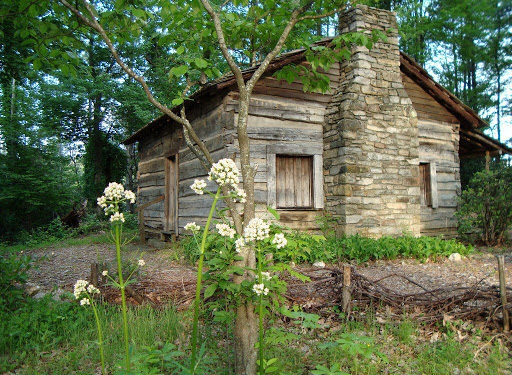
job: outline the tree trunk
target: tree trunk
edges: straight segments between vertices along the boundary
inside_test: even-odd
[[[254,306],[249,302],[238,307],[236,312],[235,331],[235,351],[236,355],[235,362],[235,373],[238,375],[252,375],[256,374],[256,368],[257,352],[255,348],[255,345],[258,339],[258,319],[254,311]]]
[[[235,324],[235,352],[237,356],[235,364],[235,373],[238,375],[256,375],[256,367],[257,351],[254,345],[258,339],[258,318],[254,311],[254,306],[250,303],[246,301],[242,305],[237,308]],[[243,181],[243,185],[247,195],[246,202],[244,206],[244,228],[255,215],[254,190],[254,178],[255,170],[250,164],[250,143],[247,131],[248,111],[250,98],[250,94],[246,91],[241,90],[239,102],[239,115],[237,127],[241,159],[241,166]],[[244,260],[238,263],[239,266],[254,269],[256,268],[255,250],[251,247],[247,247],[243,253]],[[244,280],[252,280],[254,276],[249,271],[243,276],[236,277],[234,281],[240,283]]]

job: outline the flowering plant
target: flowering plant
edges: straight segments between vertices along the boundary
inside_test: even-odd
[[[102,272],[103,276],[108,277],[113,284],[121,290],[122,311],[124,338],[126,368],[129,372],[131,365],[130,360],[129,341],[125,289],[131,276],[132,276],[135,270],[124,280],[122,269],[121,248],[125,243],[121,244],[122,226],[125,221],[124,214],[120,212],[121,206],[124,202],[136,203],[136,196],[131,190],[125,190],[121,183],[111,182],[104,190],[103,195],[97,199],[98,205],[102,208],[107,216],[110,215],[110,221],[113,226],[112,238],[116,248],[116,254],[118,277],[118,281],[115,281],[106,271]],[[143,259],[138,260],[138,266],[142,267],[145,263]],[[77,286],[81,288],[82,283]]]
[[[95,318],[98,334],[98,341],[100,348],[100,353],[102,374],[106,374],[104,354],[103,346],[102,331],[101,326],[95,302],[93,297],[101,292],[93,285],[84,280],[78,280],[75,284],[73,293],[76,299],[80,301],[80,305],[85,306],[89,305],[92,306],[93,311]]]
[[[111,182],[104,190],[103,196],[97,198],[97,202],[100,207],[104,209],[106,215],[110,215],[110,222],[125,222],[123,214],[119,212],[120,204],[126,201],[128,201],[133,204],[136,200],[136,196],[132,191],[124,189],[123,185],[115,182]]]
[[[271,239],[271,227],[267,222],[259,218],[254,218],[247,223],[243,232],[237,234],[236,230],[226,221],[215,224],[217,239],[208,241],[210,246],[216,246],[217,250],[208,261],[208,271],[207,276],[214,280],[204,291],[204,299],[208,298],[217,292],[226,291],[226,296],[230,294],[239,296],[243,294],[250,299],[256,299],[259,307],[259,360],[260,374],[264,373],[263,343],[264,331],[263,321],[265,314],[266,299],[273,291],[273,287],[277,291],[276,285],[270,273],[264,270],[267,264],[264,258],[264,253],[269,247],[279,249],[287,246],[287,241],[282,233],[278,233]],[[200,295],[202,279],[202,271],[209,228],[217,202],[221,198],[243,203],[246,199],[246,192],[238,187],[240,176],[236,163],[230,159],[222,159],[218,162],[213,164],[208,176],[208,180],[213,181],[219,186],[215,194],[206,190],[207,184],[204,180],[196,179],[190,188],[198,195],[208,194],[214,197],[213,202],[202,235],[202,240],[200,245],[196,237],[201,229],[194,221],[185,225],[185,230],[191,232],[199,248],[198,270],[194,308],[194,316],[191,343],[192,348],[190,372],[194,374],[196,363],[197,337]],[[247,257],[244,250],[248,247],[256,248],[257,258],[257,269],[245,269],[233,264],[236,260],[243,260],[242,254]],[[233,283],[231,279],[232,275],[243,275],[249,272],[255,274],[253,282]],[[221,196],[222,187],[228,187],[228,196]]]

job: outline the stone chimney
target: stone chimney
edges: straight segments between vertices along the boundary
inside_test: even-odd
[[[324,175],[325,209],[338,219],[337,234],[358,234],[374,237],[407,233],[417,236],[420,232],[419,166],[418,153],[419,148],[417,116],[402,82],[395,13],[358,4],[340,17],[341,32],[364,32],[370,34],[372,29],[378,29],[388,33],[388,40],[376,44],[370,51],[364,47],[353,47],[351,61],[342,63],[340,84],[328,108],[324,128]]]

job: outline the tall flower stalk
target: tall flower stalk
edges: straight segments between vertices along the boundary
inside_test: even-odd
[[[103,341],[101,325],[99,318],[96,304],[94,300],[93,295],[101,293],[98,289],[91,284],[84,280],[78,280],[74,287],[74,294],[76,299],[80,301],[81,306],[91,305],[92,307],[95,318],[98,334],[98,341],[100,350],[101,366],[101,374],[106,375],[104,354],[103,345]]]
[[[115,232],[115,238],[116,254],[118,277],[118,286],[121,292],[122,310],[124,341],[125,351],[126,369],[130,372],[131,361],[130,363],[129,342],[129,337],[127,315],[127,311],[125,290],[126,284],[123,278],[122,268],[121,249],[121,236],[122,224],[117,223],[114,224]]]
[[[191,352],[190,373],[195,374],[197,370],[197,349],[199,309],[203,267],[206,243],[212,218],[219,199],[232,199],[236,201],[244,202],[246,197],[244,191],[238,188],[239,174],[235,163],[229,159],[223,159],[212,166],[208,179],[217,183],[218,188],[215,194],[206,190],[207,182],[203,180],[195,180],[191,187],[196,194],[202,195],[206,193],[213,197],[213,202],[203,231],[201,244],[198,243],[199,253],[198,269],[194,307],[194,316],[191,343]],[[265,264],[262,247],[262,242],[270,237],[270,225],[262,219],[254,218],[246,225],[242,236],[235,240],[235,251],[239,254],[244,246],[255,246],[257,255],[257,269],[248,270],[256,275],[252,290],[257,296],[259,321],[259,351],[258,355],[259,373],[263,375],[266,371],[264,357],[264,339],[265,299],[269,292],[270,274],[263,271]],[[225,237],[234,238],[236,234],[235,230],[225,223],[220,223],[215,226],[219,234]],[[288,243],[283,234],[276,234],[271,243],[280,249]],[[196,240],[201,228],[194,222],[186,224],[184,229],[192,232]],[[230,196],[221,196],[221,191],[223,186],[229,186]]]
[[[263,287],[262,293],[259,293],[259,354],[259,373],[264,375],[264,312],[265,314],[263,297],[265,293],[265,287]],[[258,258],[258,280],[262,286],[263,285],[262,281],[262,271],[263,261],[261,252],[258,248],[257,254]]]
[[[121,292],[124,341],[125,351],[125,360],[126,370],[130,371],[131,365],[129,347],[129,336],[127,316],[127,311],[125,290],[129,277],[124,281],[122,270],[121,248],[122,226],[125,220],[122,212],[120,212],[120,207],[123,202],[128,201],[135,204],[135,194],[129,190],[125,190],[121,184],[112,181],[104,190],[104,195],[97,199],[98,205],[104,209],[105,215],[109,215],[114,229],[113,238],[115,243],[118,275],[118,283],[111,279]]]
[[[220,186],[214,196],[214,200],[203,232],[202,240],[200,248],[200,253],[198,265],[196,288],[196,292],[194,306],[194,310],[193,327],[191,343],[192,350],[191,359],[191,374],[195,373],[196,362],[197,346],[198,327],[199,311],[200,297],[202,278],[202,273],[204,258],[205,246],[209,228],[213,214],[215,210],[216,205],[220,195]]]
[[[203,231],[201,244],[199,248],[199,256],[197,276],[195,301],[194,302],[194,310],[193,325],[191,341],[191,350],[190,373],[195,374],[197,363],[197,352],[198,330],[200,296],[202,284],[202,274],[206,242],[211,222],[218,200],[225,198],[230,198],[236,201],[245,202],[246,194],[242,189],[238,188],[239,178],[239,171],[234,161],[230,159],[221,159],[218,163],[213,164],[208,176],[208,180],[216,182],[218,188],[215,194],[206,190],[207,183],[203,180],[195,180],[191,187],[197,195],[203,195],[205,192],[213,197],[213,201],[206,224]],[[191,230],[195,238],[201,228],[194,223],[188,223],[185,227],[186,230]],[[223,186],[228,186],[230,189],[230,196],[221,196],[221,190]],[[229,232],[228,228],[224,229]]]

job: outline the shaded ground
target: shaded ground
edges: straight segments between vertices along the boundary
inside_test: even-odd
[[[471,287],[478,283],[483,286],[498,286],[497,262],[495,256],[487,251],[471,255],[459,262],[452,262],[444,258],[436,262],[421,262],[409,259],[389,261],[377,261],[355,266],[354,271],[373,281],[385,278],[381,284],[401,294],[421,293],[425,290],[431,290],[449,287]],[[111,272],[115,271],[115,252],[113,246],[101,244],[58,248],[47,248],[28,251],[37,260],[37,267],[30,271],[30,282],[39,286],[41,293],[59,289],[71,291],[77,279],[89,279],[91,271],[91,263],[106,264]],[[195,281],[195,269],[176,260],[175,250],[169,249],[157,249],[147,246],[132,245],[124,252],[124,256],[135,261],[142,255],[146,263],[141,274],[137,275],[138,282],[132,286],[139,294],[156,303],[160,303],[172,299],[179,304],[188,304],[193,296]],[[512,248],[505,250],[505,261],[507,285],[512,286]],[[116,300],[116,290],[105,290],[109,299]],[[329,271],[318,269],[316,276],[328,275]],[[312,270],[311,265],[300,266],[298,270]]]

